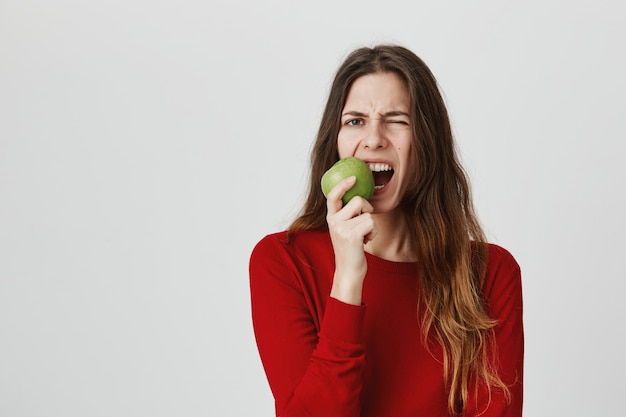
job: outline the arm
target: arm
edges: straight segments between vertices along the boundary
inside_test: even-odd
[[[328,417],[335,416],[350,417],[359,415],[362,372],[365,358],[361,331],[365,308],[344,303],[329,297],[323,315],[320,319],[318,332],[315,314],[308,302],[298,281],[296,270],[281,243],[276,239],[266,238],[257,245],[252,254],[250,262],[250,277],[253,325],[260,355],[276,404],[277,414],[283,417]]]
[[[282,245],[266,240],[257,245],[251,257],[250,270],[253,322],[259,351],[276,403],[277,413],[282,417],[358,417],[360,413],[360,397],[365,356],[362,331],[365,308],[361,304],[363,282],[367,268],[363,245],[377,233],[370,213],[374,210],[367,201],[359,197],[353,199],[344,207],[340,197],[355,184],[356,177],[350,177],[338,183],[329,194],[327,200],[327,219],[335,257],[335,272],[324,312],[314,311],[304,292],[312,283],[301,285],[296,266]]]
[[[378,233],[371,214],[374,209],[368,201],[360,197],[353,198],[344,206],[342,200],[344,193],[353,186],[356,180],[354,175],[339,182],[330,192],[327,197],[327,221],[335,255],[335,271],[330,295],[334,298],[349,304],[360,305],[362,301],[362,294],[364,278],[367,270],[367,265],[364,250],[364,244],[373,239]]]
[[[519,266],[510,254],[501,248],[495,246],[492,250],[502,256],[502,261],[487,273],[491,275],[491,283],[487,286],[485,296],[488,303],[489,315],[498,321],[494,331],[498,372],[504,383],[510,388],[510,401],[508,401],[503,391],[497,388],[493,389],[490,398],[488,392],[479,389],[479,394],[475,401],[469,400],[466,417],[521,417],[523,400],[523,375],[524,341],[522,292],[521,274]]]

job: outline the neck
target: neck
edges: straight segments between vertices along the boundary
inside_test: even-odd
[[[370,254],[387,260],[399,262],[411,262],[416,261],[415,255],[411,250],[411,241],[404,215],[398,211],[387,213],[373,214],[374,219],[377,227],[377,233],[374,239],[365,245],[365,251]]]

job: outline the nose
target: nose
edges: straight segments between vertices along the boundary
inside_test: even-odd
[[[368,150],[383,148],[386,146],[387,141],[383,127],[379,120],[371,123],[364,136],[362,140],[362,146],[366,149],[370,149]]]

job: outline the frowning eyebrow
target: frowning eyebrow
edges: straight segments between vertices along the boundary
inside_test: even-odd
[[[383,113],[379,113],[379,115],[383,118],[393,117],[398,116],[403,116],[410,117],[408,113],[401,111],[393,110],[395,111],[391,111]],[[370,117],[364,113],[356,111],[349,111],[342,114],[342,117],[349,116],[360,117],[365,118]]]

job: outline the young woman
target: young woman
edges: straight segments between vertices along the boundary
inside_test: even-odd
[[[522,416],[523,334],[520,266],[504,248],[487,243],[473,210],[468,183],[457,158],[447,112],[434,77],[423,61],[405,47],[386,45],[355,50],[340,67],[334,79],[313,151],[309,193],[301,213],[288,230],[264,237],[256,246],[250,258],[250,276],[252,317],[258,349],[275,401],[277,417],[434,417],[453,416],[518,417]],[[369,202],[357,196],[344,206],[340,197],[354,184],[354,176],[338,183],[325,200],[319,184],[323,173],[341,157],[355,156],[367,162],[375,175],[376,189]]]

